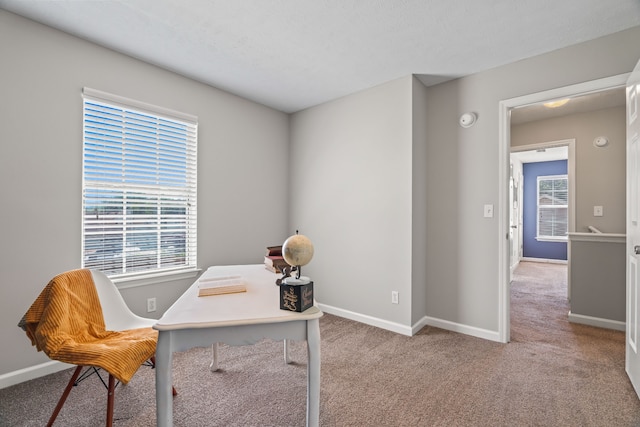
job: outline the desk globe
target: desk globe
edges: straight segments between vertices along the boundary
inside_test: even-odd
[[[300,234],[296,230],[296,234],[290,237],[283,243],[282,252],[284,260],[290,265],[296,267],[297,270],[296,279],[290,278],[285,279],[285,282],[289,284],[301,284],[309,282],[309,278],[301,277],[301,266],[308,264],[312,259],[314,252],[314,248],[309,238]]]
[[[296,229],[296,234],[288,238],[282,245],[282,256],[289,266],[285,268],[284,277],[275,281],[280,287],[280,309],[290,311],[303,312],[314,305],[313,286],[313,282],[307,277],[301,277],[301,266],[308,264],[311,260],[314,253],[314,249],[312,243],[306,236],[298,234]],[[296,270],[296,277],[291,277],[288,275]]]

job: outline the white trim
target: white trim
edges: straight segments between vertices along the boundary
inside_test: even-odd
[[[192,124],[197,124],[198,121],[198,117],[190,114],[147,103],[113,94],[90,88],[84,86],[82,93],[83,98],[90,98],[94,100],[116,104],[121,107],[138,109],[156,115],[161,115],[170,119],[177,119],[190,122]]]
[[[44,363],[17,370],[0,375],[0,389],[6,388],[10,386],[48,375],[54,373],[74,367],[76,366],[57,361],[49,361]]]
[[[498,105],[499,111],[499,137],[498,164],[499,168],[498,179],[499,196],[498,201],[498,232],[499,236],[498,263],[499,280],[498,333],[501,342],[508,342],[510,335],[510,295],[509,291],[510,279],[509,260],[510,254],[508,242],[509,223],[508,188],[510,141],[510,113],[512,108],[534,104],[554,99],[574,96],[597,92],[615,87],[621,87],[626,86],[626,82],[631,73],[627,73],[554,89],[513,98],[500,101]],[[575,193],[572,188],[570,195]]]
[[[557,242],[562,243],[562,242],[566,243],[568,241],[568,237],[566,235],[564,236],[558,236],[554,237],[544,236],[536,236],[535,239],[536,241],[547,242]]]
[[[569,322],[592,326],[621,331],[625,331],[626,327],[625,322],[618,321],[577,314],[569,312],[568,316]]]
[[[352,320],[372,326],[377,327],[407,336],[413,336],[425,326],[431,326],[450,331],[493,341],[501,342],[500,338],[497,332],[425,316],[419,321],[411,327],[366,315],[361,314],[331,306],[318,303],[317,305],[323,312]],[[67,369],[74,367],[75,365],[68,364],[57,361],[51,361],[0,375],[0,389]]]
[[[459,333],[479,338],[497,342],[502,342],[497,331],[493,331],[484,329],[440,319],[433,318],[425,316],[416,324],[416,333],[423,327],[428,325],[453,332]]]
[[[502,100],[499,104],[499,133],[498,186],[499,190],[498,199],[498,282],[499,286],[498,293],[498,332],[499,342],[506,343],[510,341],[510,300],[511,264],[510,259],[511,255],[509,246],[510,226],[509,180],[510,176],[510,117],[512,105]]]
[[[541,258],[527,257],[523,257],[522,256],[521,261],[532,262],[545,263],[564,264],[568,264],[568,260],[549,259]]]
[[[572,241],[601,242],[608,243],[626,243],[626,234],[608,233],[597,233],[577,232],[569,233],[569,240]]]
[[[439,319],[429,317],[425,316],[411,327],[366,315],[319,303],[317,305],[323,312],[380,328],[408,336],[412,336],[425,326],[431,326],[450,331],[493,341],[501,342],[497,332],[483,329]]]
[[[153,274],[147,274],[136,276],[117,278],[111,278],[112,282],[116,284],[118,289],[125,289],[156,284],[164,282],[193,278],[201,272],[201,269],[187,269],[189,270],[173,271],[166,271]]]
[[[317,305],[320,310],[326,313],[334,315],[352,320],[369,325],[377,327],[408,336],[412,336],[412,329],[408,326],[362,314],[323,304],[318,303]]]
[[[431,326],[429,322],[430,317],[429,319],[425,316],[412,326],[412,336],[416,334],[423,328],[426,326]]]

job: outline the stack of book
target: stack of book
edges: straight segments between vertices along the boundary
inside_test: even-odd
[[[277,246],[271,246],[267,247],[267,251],[264,260],[265,268],[275,273],[281,274],[283,269],[289,265],[284,259],[282,255],[282,245]]]
[[[202,277],[198,279],[198,297],[233,293],[246,292],[246,284],[241,276],[218,276],[216,277]]]

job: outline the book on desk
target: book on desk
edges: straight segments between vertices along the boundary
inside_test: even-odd
[[[198,296],[200,297],[242,292],[246,292],[246,283],[241,276],[217,276],[215,277],[200,277],[198,280]]]
[[[265,268],[270,271],[278,274],[282,274],[284,269],[290,265],[284,260],[282,253],[282,245],[277,246],[268,246],[264,260]]]

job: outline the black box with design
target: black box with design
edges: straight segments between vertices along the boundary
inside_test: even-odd
[[[293,283],[280,283],[280,309],[297,312],[302,312],[313,306],[314,302],[313,289],[313,281],[309,281],[305,283],[297,283],[294,279]]]

